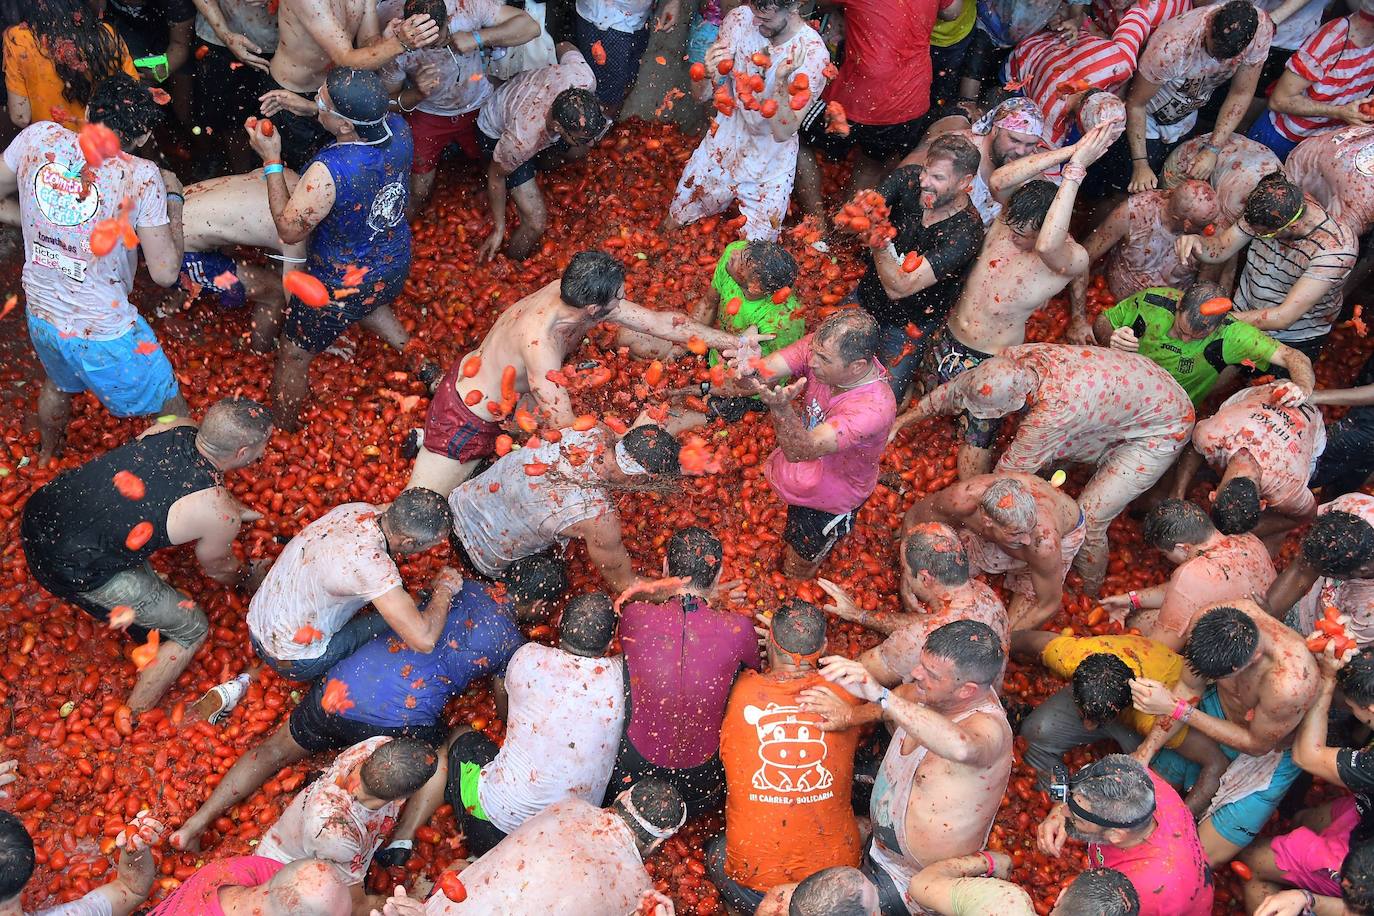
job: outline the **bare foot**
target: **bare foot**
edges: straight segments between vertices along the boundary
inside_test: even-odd
[[[201,831],[192,832],[188,828],[184,827],[171,835],[169,841],[170,845],[179,851],[195,853],[201,852]]]

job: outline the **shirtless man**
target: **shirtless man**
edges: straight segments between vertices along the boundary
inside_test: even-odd
[[[988,625],[1001,639],[1006,650],[1010,644],[1006,610],[997,594],[981,580],[971,578],[967,555],[953,528],[937,522],[927,522],[910,527],[900,555],[902,573],[899,583],[899,593],[904,613],[873,613],[861,609],[834,583],[821,577],[817,583],[835,602],[822,608],[829,613],[887,635],[885,642],[863,653],[858,660],[878,682],[889,688],[909,680],[910,671],[916,666],[928,635],[940,627],[959,619],[974,620]],[[864,707],[872,716],[867,721],[877,721],[881,711],[876,707]]]
[[[1184,265],[1177,255],[1175,241],[1182,235],[1203,233],[1219,219],[1216,192],[1205,182],[1189,179],[1168,190],[1154,190],[1132,195],[1118,205],[1084,242],[1090,266],[1107,254],[1106,280],[1114,302],[1119,302],[1144,289],[1156,287],[1186,288],[1197,277],[1197,265]],[[1067,342],[1090,345],[1096,342],[1086,309],[1089,276],[1086,272],[1070,284],[1070,323],[1065,336]]]
[[[1046,344],[1027,344],[1010,348],[936,389],[898,420],[898,426],[931,416],[969,412],[972,417],[994,419],[1025,409],[1017,434],[997,464],[997,472],[1039,473],[1060,462],[1094,463],[1098,469],[1078,498],[1087,524],[1083,543],[1075,562],[1090,595],[1100,586],[1107,565],[1107,526],[1126,506],[1160,479],[1191,434],[1195,414],[1187,394],[1166,371],[1143,357],[1102,348]]]
[[[984,846],[1005,791],[1012,764],[1013,735],[994,687],[1000,683],[1006,656],[995,633],[984,624],[962,619],[935,630],[929,637],[908,683],[894,692],[880,685],[858,661],[833,655],[822,660],[821,674],[861,699],[878,704],[894,732],[874,787],[870,810],[874,830],[862,870],[878,887],[884,914],[919,912],[908,891],[913,877],[927,863],[975,852]],[[826,730],[843,724],[832,720],[836,702],[823,691],[811,687],[801,694],[802,708],[821,714]]]
[[[1345,627],[1361,649],[1374,643],[1374,497],[1364,493],[1348,493],[1318,507],[1316,519],[1303,537],[1300,552],[1273,583],[1267,597],[1267,605],[1276,616],[1283,617],[1292,608],[1295,629],[1302,634],[1311,633],[1317,618],[1321,616],[1326,605],[1333,605],[1350,618]]]
[[[286,299],[280,275],[304,262],[309,243],[304,241],[288,245],[281,240],[268,205],[268,192],[261,167],[249,173],[216,178],[186,186],[183,219],[185,247],[182,265],[182,283],[198,285],[205,293],[217,296],[221,306],[236,309],[251,301],[255,304],[248,343],[255,352],[268,353],[275,349]],[[238,246],[260,248],[283,263],[280,273],[256,264],[240,261],[222,253],[221,249]],[[293,172],[284,170],[288,195],[293,192],[299,177]]]
[[[624,267],[615,257],[597,250],[575,254],[559,280],[551,282],[504,311],[478,347],[453,364],[442,379],[429,408],[423,439],[407,488],[424,487],[446,495],[466,480],[480,461],[495,456],[501,421],[514,410],[517,399],[528,394],[534,401],[532,412],[543,426],[559,429],[571,426],[576,418],[566,389],[556,379],[568,354],[580,346],[585,334],[598,323],[607,322],[682,345],[695,338],[716,349],[745,352],[761,338],[751,330],[738,336],[701,324],[680,313],[653,311],[625,299]]]
[[[279,42],[268,71],[277,88],[263,95],[264,102],[284,89],[314,101],[330,69],[338,67],[360,70],[380,70],[402,53],[434,44],[440,36],[439,24],[426,14],[394,20],[384,36],[378,17],[376,0],[282,0],[278,12]],[[282,159],[289,168],[299,171],[324,146],[333,140],[317,119],[286,109],[263,109],[274,118],[282,135]]]
[[[905,515],[902,529],[908,533],[921,523],[938,522],[955,527],[967,551],[971,575],[1007,573],[1004,585],[1015,594],[1010,609],[1011,630],[1039,628],[1060,610],[1064,581],[1087,531],[1084,514],[1075,500],[1043,479],[1028,473],[979,475],[930,494],[917,501]]]
[[[1276,553],[1283,534],[1314,517],[1317,503],[1308,484],[1327,440],[1321,410],[1291,392],[1293,382],[1277,382],[1241,390],[1224,402],[1214,415],[1196,424],[1192,439],[1194,448],[1185,451],[1175,476],[1174,497],[1183,498],[1198,467],[1205,460],[1223,476],[1216,489],[1219,500],[1235,480],[1249,480],[1264,511],[1253,531]]]
[[[935,341],[927,357],[926,374],[934,377],[934,385],[947,382],[1001,351],[1024,341],[1027,319],[1074,278],[1088,269],[1087,253],[1068,233],[1078,187],[1088,167],[1109,147],[1110,125],[1099,125],[1073,147],[1060,189],[1041,179],[1023,184],[1011,197],[1007,209],[994,224],[943,331]],[[959,453],[959,472],[962,479],[989,471],[992,462],[990,448],[1000,424],[968,420]]]
[[[1198,610],[1182,652],[1186,662],[1181,679],[1172,692],[1155,680],[1132,680],[1133,703],[1140,712],[1168,718],[1182,709],[1179,721],[1218,742],[1232,762],[1226,775],[1243,776],[1228,786],[1227,777],[1198,829],[1210,865],[1215,868],[1229,861],[1255,838],[1301,770],[1290,758],[1294,732],[1318,694],[1320,672],[1302,637],[1247,599]],[[1153,768],[1168,780],[1190,782],[1190,768],[1177,766],[1182,761],[1166,750],[1153,760]],[[1170,738],[1171,728],[1156,729],[1136,753],[1137,759],[1147,759]]]
[[[1128,609],[1137,613],[1130,623],[1150,638],[1177,652],[1182,647],[1196,608],[1234,599],[1258,599],[1264,596],[1277,575],[1266,550],[1252,534],[1223,535],[1199,505],[1179,499],[1165,499],[1150,510],[1143,523],[1144,542],[1163,552],[1176,567],[1167,582],[1149,589],[1105,597],[1100,604],[1115,616],[1124,618]]]
[[[994,172],[1008,163],[1035,153],[1041,147],[1041,136],[1045,126],[1043,114],[1035,104],[1024,98],[1015,98],[1000,104],[973,124],[964,115],[952,115],[942,118],[931,125],[921,143],[898,166],[923,165],[931,142],[942,134],[955,133],[970,141],[981,153],[980,169],[974,176],[969,196],[986,226],[991,226],[1002,211],[1002,204],[991,194],[989,182]]]

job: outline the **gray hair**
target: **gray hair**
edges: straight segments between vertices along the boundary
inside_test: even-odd
[[[1144,765],[1130,756],[1120,753],[1107,755],[1081,769],[1073,779],[1072,794],[1075,801],[1094,814],[1104,819],[1123,824],[1141,821],[1155,809],[1155,794],[1154,785]]]
[[[1035,501],[1029,489],[1020,481],[1013,478],[1000,478],[992,483],[985,491],[979,503],[983,511],[998,524],[1019,531],[1025,531],[1034,527],[1037,516]]]

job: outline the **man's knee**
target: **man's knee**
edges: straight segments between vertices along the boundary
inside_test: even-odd
[[[184,609],[179,623],[163,628],[163,636],[180,646],[193,650],[198,648],[207,638],[209,631],[209,624],[207,616],[198,606],[193,605],[188,609]]]

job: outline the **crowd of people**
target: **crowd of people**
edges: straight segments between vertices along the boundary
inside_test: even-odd
[[[579,0],[573,4],[479,0],[29,0],[9,13],[2,50],[12,134],[0,166],[0,221],[22,234],[22,309],[43,379],[36,401],[41,466],[60,470],[24,502],[19,535],[28,572],[44,591],[128,636],[139,672],[125,702],[134,719],[157,708],[214,633],[198,595],[174,588],[149,562],[156,552],[191,545],[208,582],[244,595],[253,662],[192,710],[218,726],[270,675],[302,685],[288,717],[233,764],[184,823],[141,812],[119,833],[115,881],[44,914],[114,916],[146,905],[160,846],[207,860],[151,910],[156,914],[672,914],[643,862],[690,820],[724,813],[705,870],[732,914],[1035,914],[1010,856],[986,845],[1018,759],[1054,802],[1034,839],[1049,857],[1085,845],[1089,864],[1051,903],[1056,916],[1200,916],[1214,911],[1214,870],[1235,862],[1247,913],[1374,914],[1374,495],[1374,367],[1347,389],[1318,389],[1316,372],[1368,271],[1374,214],[1374,3],[1369,0],[820,0]],[[470,161],[489,209],[479,259],[527,259],[557,218],[539,179],[594,150],[634,95],[641,59],[666,30],[706,123],[658,229],[670,245],[688,225],[738,207],[740,232],[687,312],[628,300],[625,264],[607,251],[580,251],[542,289],[510,291],[489,331],[446,368],[424,359],[392,309],[411,272],[411,221],[433,200],[440,163]],[[395,350],[395,372],[429,386],[428,415],[403,443],[414,468],[394,501],[337,504],[281,540],[276,558],[245,560],[235,541],[258,516],[225,483],[302,425],[313,363],[356,324]],[[661,533],[652,568],[626,548],[621,495],[663,491],[704,466],[697,429],[725,430],[756,414],[774,433],[763,476],[780,502],[781,575],[795,587],[815,580],[830,604],[790,597],[755,619],[723,578],[725,533],[697,523]],[[250,347],[276,356],[269,403],[224,396],[196,419],[134,291],[140,257],[150,280],[252,311]],[[958,424],[957,482],[909,500],[893,540],[901,577],[891,608],[867,608],[821,574],[876,488],[890,443],[951,418]],[[565,371],[595,328],[609,329],[650,377],[669,362],[705,359],[708,382],[668,393],[631,422],[576,412]],[[217,858],[207,832],[285,767],[332,754],[243,857]],[[409,891],[369,892],[370,867],[403,865],[433,818],[451,818],[469,856]],[[1114,520],[1129,512],[1172,569],[1165,582],[1104,595]],[[794,245],[859,249],[862,274],[838,308],[807,309]],[[149,420],[137,437],[80,463],[63,458],[73,399],[88,391],[110,415]],[[0,913],[16,913],[36,856],[25,822],[0,810]],[[1072,573],[1100,607],[1107,635],[1052,628]],[[1008,662],[1050,671],[1064,686],[1031,710],[1002,696]],[[449,701],[490,683],[504,737],[448,720]],[[1070,317],[1060,340],[1027,342],[1031,316],[1062,295]],[[878,644],[852,659],[827,647],[835,619],[873,630]],[[403,581],[398,559],[433,552],[445,560],[423,589]],[[575,594],[566,559],[578,540],[604,589]],[[849,159],[843,192],[826,199],[825,173]],[[1304,804],[1313,776],[1332,788],[1319,807]],[[1071,774],[1065,756],[1087,747],[1098,755]],[[0,764],[0,786],[27,776],[14,761]],[[1116,304],[1092,314],[1094,287]],[[1328,426],[1320,407],[1350,408]]]

